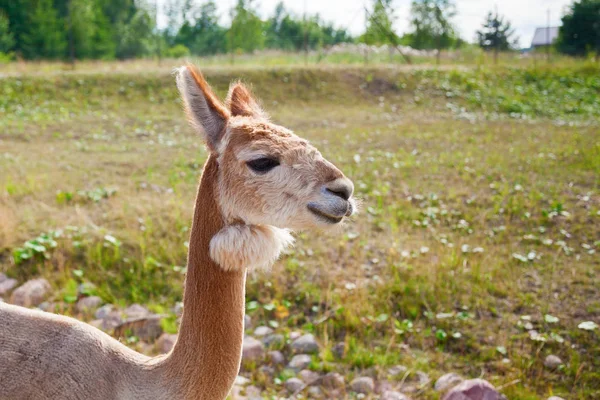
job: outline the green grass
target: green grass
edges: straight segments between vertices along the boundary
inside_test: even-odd
[[[600,179],[600,68],[582,63],[551,69],[547,67],[443,70],[406,70],[395,68],[346,68],[208,69],[207,77],[222,96],[230,80],[241,77],[252,85],[275,120],[309,139],[353,180],[363,205],[361,213],[336,234],[298,233],[298,244],[268,272],[253,273],[248,280],[248,312],[257,323],[271,325],[285,335],[296,329],[315,333],[324,347],[310,368],[353,376],[371,368],[382,378],[390,365],[400,364],[429,373],[433,379],[448,371],[488,379],[512,399],[544,398],[554,394],[567,398],[600,398],[600,332],[579,329],[579,323],[600,319]],[[166,314],[181,297],[191,214],[197,181],[206,153],[198,137],[186,125],[171,75],[152,71],[142,74],[119,73],[22,76],[0,79],[0,107],[4,112],[0,125],[0,270],[22,281],[35,276],[46,276],[55,287],[60,310],[70,315],[78,284],[85,283],[88,291],[120,305],[142,302]],[[282,387],[250,367],[249,375],[268,393],[277,393]],[[542,367],[544,357],[550,353],[560,356],[566,365],[554,373]],[[332,349],[337,342],[345,342],[345,354],[339,360]],[[532,339],[523,326],[531,322],[539,335]],[[417,397],[435,399],[439,396],[427,388]],[[173,316],[164,325],[173,331]]]

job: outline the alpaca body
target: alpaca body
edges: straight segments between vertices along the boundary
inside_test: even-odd
[[[149,358],[130,349],[103,332],[75,319],[35,310],[0,303],[0,320],[3,326],[0,330],[0,400],[96,400],[171,399],[161,386],[161,370],[164,360]]]

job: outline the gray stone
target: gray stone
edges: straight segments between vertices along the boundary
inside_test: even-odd
[[[423,387],[427,385],[431,382],[431,377],[430,379],[429,375],[422,371],[417,371],[416,373],[418,381],[419,386]]]
[[[270,334],[273,333],[273,329],[269,327],[265,326],[259,326],[254,330],[253,335],[257,337],[262,337]]]
[[[292,341],[302,336],[302,333],[297,331],[292,331],[294,332],[290,332],[289,335],[290,340],[292,340]]]
[[[268,357],[273,365],[281,365],[285,364],[285,358],[283,354],[279,351],[271,351],[269,352],[268,353]]]
[[[323,387],[330,389],[337,389],[344,388],[345,386],[345,381],[344,376],[338,373],[334,372],[329,372],[331,373],[326,374],[323,379],[322,382]]]
[[[274,376],[276,371],[274,370],[276,369],[271,366],[267,365],[263,365],[259,368],[259,372],[270,377]]]
[[[114,309],[113,305],[109,304],[107,304],[97,309],[94,315],[96,319],[100,319],[101,320],[107,317]]]
[[[183,303],[181,302],[176,302],[172,310],[174,314],[178,317],[181,317],[183,313]]]
[[[563,364],[562,360],[558,357],[555,355],[548,355],[544,360],[544,366],[549,369],[555,369],[561,365]]]
[[[304,384],[300,379],[296,378],[290,378],[285,382],[285,386],[286,390],[290,393],[294,393],[304,387]]]
[[[102,317],[102,329],[106,331],[109,331],[114,329],[121,325],[123,321],[121,315],[122,314],[118,311],[111,311],[107,313],[103,319]]]
[[[443,400],[502,400],[501,394],[488,382],[482,379],[473,379],[469,380],[466,380],[456,386],[446,393],[442,399]]]
[[[333,353],[336,358],[340,359],[344,357],[345,353],[345,343],[343,342],[339,342],[335,344],[332,350]]]
[[[385,391],[380,398],[380,400],[412,400],[407,396],[399,392],[395,391]]]
[[[402,365],[397,365],[389,368],[388,371],[387,371],[390,376],[395,376],[404,375],[408,370],[408,368]]]
[[[234,383],[234,385],[242,386],[246,386],[250,384],[251,383],[250,379],[240,375],[238,375],[235,380]]]
[[[50,312],[52,313],[56,312],[56,304],[52,302],[45,301],[41,303],[36,307],[39,309],[46,312]]]
[[[262,359],[264,355],[264,347],[262,343],[256,339],[250,336],[245,336],[243,343],[242,356],[243,360],[252,361],[256,361]]]
[[[434,389],[437,391],[444,391],[449,388],[455,386],[460,383],[464,380],[462,377],[455,373],[448,373],[443,375],[435,382]]]
[[[268,347],[274,346],[281,345],[285,342],[284,336],[280,334],[271,334],[264,337],[263,337],[262,341],[265,346]]]
[[[311,358],[309,355],[303,354],[298,354],[293,357],[290,361],[288,365],[288,367],[296,371],[297,372],[301,370],[306,368],[311,362]]]
[[[138,337],[141,341],[155,341],[163,332],[161,321],[162,317],[158,315],[150,315],[146,317],[136,318],[131,318],[124,321],[114,328],[114,336],[119,337],[123,337],[130,332],[134,336]]]
[[[299,372],[298,376],[304,383],[309,384],[313,384],[311,383],[316,382],[319,380],[320,376],[318,373],[307,369],[304,369]]]
[[[307,392],[310,398],[321,398],[322,394],[322,393],[321,389],[317,386],[313,386],[308,388]]]
[[[178,336],[177,334],[173,334],[163,333],[157,340],[155,344],[157,350],[162,354],[168,353],[174,346]]]
[[[291,346],[292,350],[296,353],[300,353],[309,354],[316,353],[319,351],[319,347],[313,334],[305,334],[292,342]]]
[[[262,400],[261,392],[259,388],[255,386],[249,386],[245,388],[245,393],[248,400]]]
[[[101,298],[97,296],[91,296],[82,298],[77,302],[76,307],[77,311],[81,313],[89,313],[96,310],[103,302]]]
[[[0,274],[0,296],[8,294],[17,284],[18,282],[17,280],[9,278],[5,275],[1,273]]]
[[[41,278],[28,281],[14,290],[11,296],[11,303],[21,306],[27,307],[36,306],[46,300],[50,293],[51,287],[49,283],[46,279]]]
[[[358,377],[353,380],[350,385],[351,390],[357,393],[368,394],[372,393],[375,388],[375,384],[373,378],[369,377]]]
[[[384,393],[388,391],[392,391],[394,388],[392,384],[388,381],[384,380],[381,380],[376,382],[375,387],[375,392],[379,394],[380,394]]]
[[[149,310],[143,306],[139,304],[132,304],[124,310],[124,313],[127,318],[131,319],[143,318],[151,314],[150,313]]]
[[[249,315],[245,315],[244,318],[244,329],[247,330],[251,329],[252,327],[252,321],[250,316]]]

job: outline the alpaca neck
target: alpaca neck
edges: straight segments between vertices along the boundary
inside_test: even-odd
[[[240,363],[243,338],[243,324],[245,304],[245,267],[226,272],[212,260],[209,254],[210,239],[223,228],[224,224],[222,216],[216,201],[216,186],[218,171],[217,157],[211,155],[205,165],[197,195],[189,247],[187,272],[184,295],[184,309],[178,339],[171,354],[164,360],[167,377],[180,384],[177,390],[185,399],[208,399],[212,400],[225,399],[237,375]]]

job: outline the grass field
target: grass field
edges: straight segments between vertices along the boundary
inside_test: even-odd
[[[354,181],[363,211],[344,227],[342,234],[299,233],[297,245],[268,272],[252,273],[248,283],[247,310],[256,325],[270,325],[285,336],[295,330],[314,333],[323,346],[310,367],[317,371],[337,371],[350,378],[366,371],[383,377],[390,366],[399,364],[428,373],[433,379],[447,372],[488,379],[510,399],[537,399],[556,394],[568,399],[600,399],[600,331],[578,328],[585,321],[600,322],[600,68],[585,63],[556,67],[445,70],[380,68],[208,69],[207,78],[223,96],[230,80],[240,77],[251,84],[274,120],[310,140]],[[21,75],[0,80],[0,271],[21,281],[42,275],[54,285],[57,311],[72,315],[78,287],[82,282],[108,302],[123,306],[136,302],[171,316],[164,321],[165,330],[177,328],[172,308],[181,298],[190,221],[196,185],[206,153],[198,137],[187,126],[170,72],[171,64],[147,73]],[[281,385],[248,365],[245,374],[264,390],[265,399],[282,391]],[[558,355],[565,364],[552,372],[542,365],[546,354]],[[435,399],[440,396],[428,386],[413,397]],[[335,357],[332,348],[343,341],[347,349],[341,360]]]

